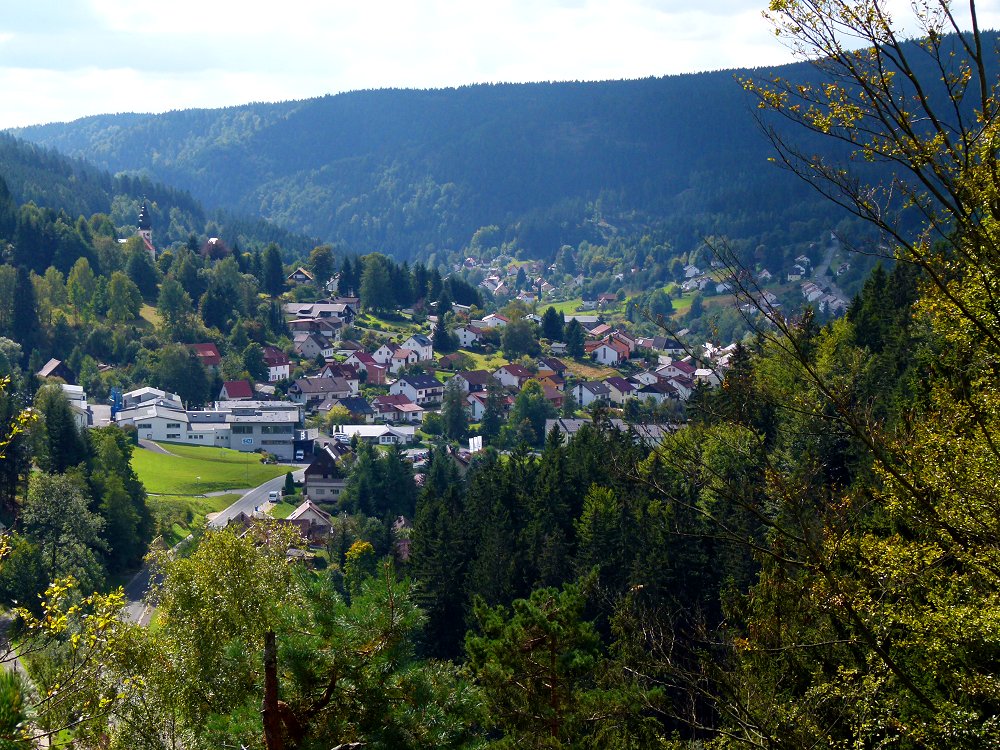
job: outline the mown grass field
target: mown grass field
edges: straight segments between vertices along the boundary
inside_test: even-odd
[[[272,478],[283,475],[293,468],[283,465],[263,465],[258,455],[221,448],[180,445],[164,443],[163,447],[175,455],[162,454],[138,448],[133,453],[132,466],[150,494],[191,496],[233,489],[252,488]]]
[[[555,308],[557,312],[565,314],[571,314],[577,312],[577,308],[582,305],[582,298],[578,297],[563,301],[548,303],[544,302],[539,305],[539,314],[542,314],[550,306]],[[594,311],[584,311],[588,314],[592,314]]]

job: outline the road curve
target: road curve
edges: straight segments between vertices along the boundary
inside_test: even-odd
[[[263,505],[271,491],[280,491],[284,484],[285,476],[279,476],[245,492],[238,500],[216,515],[205,525],[210,529],[221,529],[242,512],[251,516],[257,506]],[[143,626],[148,625],[153,609],[144,601],[152,580],[152,571],[147,561],[124,588],[127,601],[125,609],[129,620]],[[297,482],[304,479],[304,465],[299,465],[293,472],[293,477]],[[190,535],[171,550],[175,551],[190,540]]]

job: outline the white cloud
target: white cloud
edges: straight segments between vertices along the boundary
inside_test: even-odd
[[[590,80],[639,77],[788,62],[791,54],[776,40],[760,14],[767,0],[514,0],[480,3],[467,0],[373,0],[363,3],[334,0],[241,0],[173,0],[169,3],[137,3],[132,0],[94,0],[67,3],[54,0],[35,0],[31,3],[12,3],[0,21],[0,126],[36,123],[112,111],[150,111],[308,97],[354,89],[390,87],[436,87],[495,81]],[[1000,23],[1000,0],[979,4],[983,28]]]

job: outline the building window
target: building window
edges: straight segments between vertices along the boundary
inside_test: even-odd
[[[150,423],[141,423],[136,425],[138,429],[152,429],[152,424]]]
[[[171,433],[166,435],[166,439],[176,439],[180,437],[179,433]]]
[[[237,435],[246,435],[253,434],[253,425],[233,425],[231,429],[232,434]]]
[[[289,424],[284,425],[261,425],[261,434],[291,434],[293,431],[293,426]]]
[[[166,426],[167,429],[176,429],[181,427],[180,423],[167,423]]]

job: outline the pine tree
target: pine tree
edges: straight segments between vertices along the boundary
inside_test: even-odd
[[[262,261],[262,274],[261,285],[263,290],[272,297],[278,296],[284,291],[285,283],[285,277],[280,248],[274,243],[270,243],[264,251]]]

